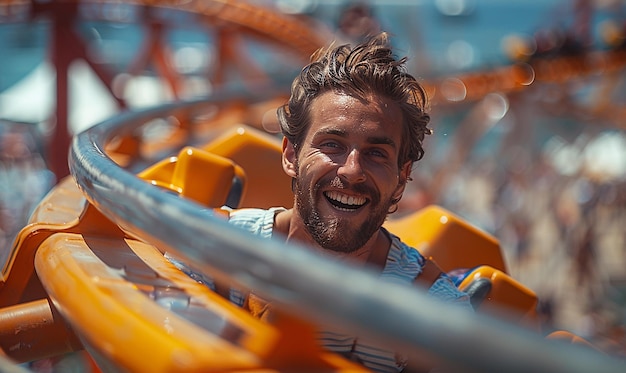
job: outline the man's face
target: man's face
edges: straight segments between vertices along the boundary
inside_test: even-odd
[[[328,92],[313,100],[310,108],[311,120],[307,134],[299,149],[291,152],[292,175],[295,179],[296,210],[302,219],[308,232],[317,243],[325,249],[349,253],[362,247],[382,225],[392,204],[392,199],[400,197],[404,189],[405,182],[410,172],[410,161],[400,170],[397,163],[402,139],[402,114],[398,106],[386,98],[370,97],[365,101],[343,94]]]

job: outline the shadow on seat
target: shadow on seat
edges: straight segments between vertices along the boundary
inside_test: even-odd
[[[247,188],[239,207],[255,207],[259,208],[282,207],[289,208],[293,206],[293,193],[291,189],[291,178],[285,174],[281,166],[282,158],[282,149],[281,142],[278,138],[248,126],[242,125],[226,133],[212,141],[203,148],[207,151],[228,158],[244,169],[247,179]]]

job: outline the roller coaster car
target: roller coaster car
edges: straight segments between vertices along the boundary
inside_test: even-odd
[[[122,230],[87,202],[73,180],[68,178],[59,183],[38,206],[30,221],[17,238],[9,261],[3,270],[0,292],[0,347],[7,356],[18,362],[29,361],[84,348],[100,367],[136,371],[212,371],[229,372],[297,370],[305,366],[316,371],[339,372],[365,372],[365,368],[320,348],[315,341],[315,328],[309,321],[279,311],[273,322],[259,320],[180,271],[165,258],[158,248]],[[263,207],[292,204],[291,183],[279,167],[281,150],[279,140],[243,125],[201,148],[185,147],[178,155],[159,162],[139,173],[146,182],[161,187],[216,211],[226,204],[232,207]],[[509,277],[496,240],[440,207],[432,206],[401,219],[387,221],[386,227],[439,264],[444,271],[464,270],[458,286],[469,293],[477,310],[488,310],[491,304],[516,312],[518,322],[534,315],[536,297],[534,293]]]

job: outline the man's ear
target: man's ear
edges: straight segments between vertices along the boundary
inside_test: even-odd
[[[400,200],[404,192],[407,183],[410,178],[410,176],[412,169],[412,163],[413,162],[409,161],[404,164],[400,170],[398,184],[395,191],[393,195],[393,200]]]
[[[296,153],[293,144],[285,137],[283,137],[282,146],[282,164],[284,172],[290,177],[295,178],[297,174],[296,167]]]

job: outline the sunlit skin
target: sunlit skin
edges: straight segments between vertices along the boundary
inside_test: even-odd
[[[304,140],[299,149],[295,150],[292,143],[285,139],[283,143],[283,168],[289,176],[296,178],[294,209],[277,214],[275,228],[289,239],[306,243],[319,250],[340,257],[349,257],[356,261],[365,262],[377,251],[388,252],[390,244],[389,237],[380,229],[392,205],[392,200],[400,198],[411,170],[411,161],[398,168],[398,159],[402,137],[402,113],[398,106],[387,98],[369,96],[364,101],[351,96],[334,92],[327,92],[316,98],[311,105],[311,123]]]

